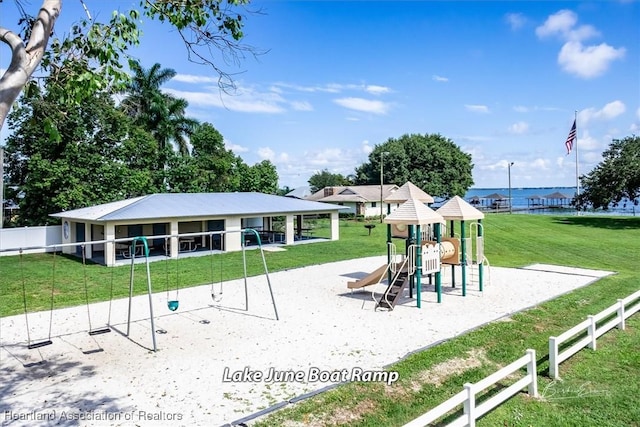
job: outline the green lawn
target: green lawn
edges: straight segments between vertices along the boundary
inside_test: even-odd
[[[392,369],[400,372],[400,381],[390,387],[380,384],[350,383],[279,411],[260,422],[260,426],[303,425],[312,422],[316,425],[398,426],[422,414],[462,389],[464,383],[477,381],[522,356],[527,348],[535,348],[538,358],[539,388],[543,399],[531,399],[524,394],[515,397],[480,420],[480,426],[640,426],[640,316],[631,316],[624,331],[613,330],[599,339],[597,351],[583,350],[560,366],[562,381],[551,381],[547,376],[548,336],[557,335],[640,288],[636,265],[640,257],[640,218],[623,218],[492,214],[485,219],[486,255],[493,266],[518,267],[538,262],[617,271],[616,275],[605,278],[591,285],[512,317],[510,322],[496,322],[412,356],[394,365]],[[266,256],[270,271],[386,253],[385,228],[378,224],[369,237],[363,223],[341,222],[341,241],[289,247],[283,252],[268,252]],[[0,316],[22,312],[22,284],[24,279],[29,310],[49,308],[53,255],[29,255],[23,257],[22,269],[18,257],[0,257]],[[85,268],[75,259],[57,256],[54,305],[59,307],[83,303],[85,273],[91,300],[108,299],[112,274],[115,295],[124,296],[128,289],[129,267],[108,268],[92,265]],[[182,287],[243,276],[241,252],[216,256],[152,263],[154,290],[161,291],[177,286]],[[257,251],[247,251],[249,274],[260,274],[261,264]],[[143,270],[138,266],[136,285],[137,293],[145,290]],[[319,225],[316,234],[329,233]]]

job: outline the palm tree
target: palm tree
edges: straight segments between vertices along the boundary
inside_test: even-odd
[[[134,122],[149,131],[157,141],[160,152],[164,153],[167,147],[171,147],[173,141],[182,155],[188,155],[187,138],[198,124],[196,120],[185,117],[185,112],[188,104],[186,100],[174,97],[161,91],[161,86],[176,75],[176,71],[168,68],[163,68],[157,63],[147,70],[142,67],[139,62],[133,62],[131,66],[133,77],[126,91],[128,95],[122,100],[121,107],[126,114],[133,118]],[[162,156],[159,169],[163,169],[166,163],[166,156]]]
[[[165,100],[165,108],[164,112],[156,126],[156,129],[152,133],[157,141],[161,150],[164,150],[172,141],[181,155],[186,156],[190,155],[187,143],[187,137],[191,135],[195,129],[200,124],[197,120],[185,117],[185,111],[188,104],[187,100],[166,95]]]

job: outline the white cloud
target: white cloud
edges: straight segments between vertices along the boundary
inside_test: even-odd
[[[519,13],[509,13],[505,15],[505,21],[508,23],[512,30],[517,30],[521,28],[525,25],[526,21],[526,19],[523,14]]]
[[[525,122],[521,121],[511,125],[508,129],[510,133],[517,134],[522,134],[526,133],[529,129],[529,124]]]
[[[362,147],[361,148],[362,152],[368,155],[373,151],[373,147],[370,144],[368,140],[364,140],[362,143]]]
[[[346,155],[346,154],[342,149],[336,148],[328,148],[306,154],[312,154],[309,158],[309,164],[317,166],[322,166],[331,165],[332,167],[338,163],[341,163]]]
[[[439,82],[448,82],[449,80],[449,78],[437,75],[433,75],[432,78],[432,80]]]
[[[272,161],[275,159],[275,153],[271,148],[267,147],[260,147],[257,152],[259,157],[263,160],[267,160]]]
[[[284,152],[282,153],[281,153],[277,156],[278,160],[278,162],[282,163],[286,163],[289,162],[290,158],[289,154],[285,152]]]
[[[640,106],[636,111],[636,115],[639,120],[640,120]]]
[[[579,123],[583,125],[583,126],[593,120],[608,120],[612,119],[621,115],[626,111],[626,107],[624,103],[618,100],[611,102],[607,104],[602,108],[598,110],[594,108],[590,108],[583,110],[579,112]]]
[[[343,90],[343,86],[337,84],[315,85],[308,86],[288,83],[282,82],[276,82],[273,86],[279,89],[280,92],[282,92],[282,88],[286,89],[290,89],[296,91],[313,93],[315,92],[338,93]]]
[[[369,85],[365,87],[365,91],[369,93],[374,95],[378,95],[391,92],[390,91],[389,87],[374,85]]]
[[[176,74],[172,79],[172,81],[177,81],[187,83],[191,83],[195,84],[200,83],[218,83],[218,78],[203,76],[194,75],[188,74]]]
[[[283,89],[287,89],[300,92],[313,93],[341,93],[347,91],[360,91],[375,95],[379,95],[392,92],[391,88],[386,86],[378,85],[350,84],[330,83],[319,85],[301,85],[283,82],[277,82],[272,85],[272,91],[282,93]]]
[[[613,61],[624,57],[626,49],[622,47],[615,48],[605,43],[597,45],[586,45],[582,42],[591,38],[600,36],[600,32],[591,25],[582,25],[577,27],[578,15],[569,10],[561,10],[547,18],[544,24],[536,28],[536,33],[540,39],[552,36],[556,36],[565,41],[558,55],[558,63],[563,71],[587,79],[597,77],[605,73]]]
[[[462,140],[472,142],[487,142],[492,140],[492,138],[484,136],[473,136],[475,135],[465,136],[464,135],[456,138],[458,140]]]
[[[488,113],[490,112],[488,107],[484,105],[475,105],[465,104],[465,108],[469,111],[481,113]]]
[[[351,97],[335,99],[334,100],[335,103],[349,109],[371,113],[376,114],[386,114],[390,107],[388,103],[376,100],[370,100],[361,98]]]
[[[559,111],[562,109],[555,107],[540,107],[536,106],[530,107],[519,105],[520,106],[515,106],[514,105],[513,110],[520,113],[524,113],[536,111]]]
[[[505,160],[501,160],[492,164],[487,164],[483,166],[481,166],[481,169],[489,170],[493,171],[494,170],[498,170],[507,169],[509,164],[509,161]]]
[[[224,142],[225,147],[229,150],[234,151],[232,152],[237,153],[248,152],[249,150],[248,148],[237,144],[232,143],[232,142],[225,139]]]
[[[569,41],[563,45],[558,55],[558,62],[562,69],[567,72],[586,79],[597,77],[606,72],[612,62],[625,56],[625,48],[613,48],[605,43],[595,46],[585,46],[578,41]]]
[[[280,94],[272,92],[262,92],[249,87],[239,87],[235,95],[226,95],[218,90],[214,87],[211,92],[181,91],[173,89],[166,89],[164,91],[177,97],[186,99],[191,105],[198,106],[225,108],[234,111],[252,113],[265,113],[270,114],[281,113],[285,111],[283,104],[286,102]]]
[[[293,101],[289,103],[293,109],[297,111],[313,111],[313,107],[309,102],[303,101]]]
[[[581,41],[600,36],[600,32],[594,27],[590,25],[582,25],[576,28],[577,16],[573,11],[563,10],[549,17],[542,26],[536,27],[536,33],[540,39],[552,36],[557,36],[561,39],[567,41]]]
[[[602,148],[602,144],[596,139],[589,134],[588,130],[585,130],[578,139],[578,144],[579,150],[583,150],[590,151],[596,150],[600,152]],[[583,151],[580,152],[583,153]]]
[[[548,159],[538,158],[534,160],[530,163],[530,168],[538,170],[548,170],[550,161]]]

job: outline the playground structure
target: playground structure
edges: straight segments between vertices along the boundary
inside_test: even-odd
[[[477,284],[479,291],[483,292],[485,268],[489,264],[484,254],[484,237],[482,221],[484,214],[467,203],[462,198],[455,196],[435,211],[424,204],[433,202],[433,198],[414,185],[408,182],[384,201],[389,206],[393,203],[402,203],[395,211],[389,212],[384,221],[387,225],[387,263],[362,279],[347,283],[348,289],[357,289],[382,283],[386,279],[386,288],[378,298],[374,289],[372,296],[377,308],[393,310],[407,287],[411,299],[415,288],[417,308],[421,308],[422,298],[422,278],[428,276],[430,284],[434,278],[438,304],[442,302],[442,282],[443,266],[451,266],[451,287],[456,288],[456,266],[461,269],[462,296],[466,296],[468,283]],[[391,238],[400,238],[405,240],[405,253],[398,256],[396,247]],[[460,234],[456,234],[455,227],[456,220],[460,223]],[[466,226],[468,221],[472,221],[467,230]]]
[[[237,231],[222,231],[146,237],[142,236],[131,238],[54,245],[43,247],[10,248],[5,250],[19,253],[19,281],[22,291],[22,303],[27,335],[27,349],[35,349],[53,344],[52,338],[54,303],[56,292],[56,280],[61,280],[56,275],[57,260],[64,247],[74,246],[76,255],[81,261],[83,294],[87,309],[88,335],[92,336],[112,332],[111,318],[112,304],[114,293],[113,267],[100,267],[111,271],[111,280],[104,280],[109,287],[109,298],[108,315],[104,326],[95,327],[95,321],[92,317],[89,293],[86,252],[88,245],[103,245],[107,243],[127,245],[132,254],[140,247],[145,266],[146,292],[148,296],[149,316],[152,346],[150,350],[157,351],[156,333],[166,333],[166,331],[156,328],[154,322],[153,294],[149,254],[150,250],[149,239],[165,239],[165,243],[170,238],[204,236],[213,241],[215,235],[238,232],[255,237],[259,251],[275,315],[275,320],[279,319],[266,261],[259,234],[253,229],[245,229]],[[48,332],[39,327],[41,334],[45,334],[46,338],[33,338],[35,329],[29,322],[30,314],[28,306],[27,278],[25,274],[24,257],[25,252],[33,249],[51,249],[52,265],[50,280],[50,288],[48,306]],[[171,260],[168,254],[164,261],[166,268],[166,281],[167,309],[173,312],[179,309],[178,259]],[[211,259],[211,280],[209,284],[213,301],[219,303],[222,293],[222,257],[211,249],[209,255]],[[125,336],[130,337],[132,305],[134,294],[135,265],[139,263],[140,258],[131,257],[129,280],[127,318]],[[243,244],[242,251],[244,281],[245,311],[249,310],[246,249]],[[220,292],[215,292],[214,267],[214,258],[217,254],[220,258]],[[169,263],[176,263],[176,286],[174,292],[171,292],[169,282]],[[0,274],[0,285],[2,285],[2,274]],[[2,337],[0,328],[0,345]]]

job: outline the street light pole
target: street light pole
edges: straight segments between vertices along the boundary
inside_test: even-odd
[[[511,179],[511,168],[514,164],[514,162],[509,162],[508,165],[508,180],[509,200],[509,212],[511,215],[512,211],[512,198]]]
[[[390,154],[387,152],[382,151],[380,155],[380,208],[380,223],[384,222],[383,221],[383,214],[384,216],[383,207],[383,185],[384,181],[383,174],[383,159],[385,154]]]

